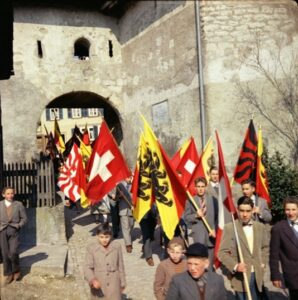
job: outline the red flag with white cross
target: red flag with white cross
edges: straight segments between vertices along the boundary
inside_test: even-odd
[[[93,204],[97,203],[117,185],[117,183],[131,175],[130,171],[126,164],[125,160],[114,139],[106,123],[103,121],[100,128],[100,132],[95,142],[92,154],[88,163],[87,169],[86,171],[89,176],[89,181],[87,187],[86,195],[91,202]]]
[[[189,186],[192,175],[194,171],[200,160],[199,157],[196,147],[195,142],[193,137],[191,137],[188,146],[185,151],[183,156],[180,161],[177,167],[176,166],[176,171],[178,171],[180,179],[184,187],[185,187]]]

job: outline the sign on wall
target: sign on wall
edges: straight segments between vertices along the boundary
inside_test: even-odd
[[[168,104],[168,100],[165,100],[163,101],[152,105],[152,114],[153,126],[160,126],[160,125],[168,123],[169,119]]]

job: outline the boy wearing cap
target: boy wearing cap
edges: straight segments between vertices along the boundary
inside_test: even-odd
[[[169,300],[206,300],[210,299],[215,300],[222,300],[226,299],[226,292],[223,279],[221,276],[213,272],[207,271],[210,263],[208,259],[208,248],[204,245],[199,243],[195,243],[190,245],[185,254],[187,258],[187,271],[174,276],[170,284],[166,299]]]

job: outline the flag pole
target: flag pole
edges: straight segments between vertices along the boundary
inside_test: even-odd
[[[76,133],[75,135],[79,141],[81,146],[82,143],[83,145],[83,146],[86,151],[90,156],[91,154],[91,153],[84,143],[81,139]]]
[[[235,214],[231,213],[235,237],[236,239],[236,243],[239,256],[239,259],[242,264],[244,261],[243,255],[239,239],[238,233],[236,227],[234,215]],[[247,296],[248,300],[252,300],[251,292],[250,291],[248,282],[247,273],[245,272],[243,272],[244,283],[244,287],[247,293]],[[230,183],[231,189],[233,185],[235,181],[234,182],[234,177],[233,177]]]
[[[236,227],[234,215],[231,212],[233,224],[236,241],[237,248],[239,256],[240,263],[244,263],[244,260],[242,251],[239,239],[238,233]],[[248,300],[252,300],[251,292],[250,291],[248,281],[247,273],[245,272],[243,272],[244,284],[244,288],[246,291]]]
[[[44,123],[44,127],[46,132],[47,137],[49,137],[49,135],[46,125]]]
[[[182,233],[180,235],[184,242],[187,248],[189,247],[189,244],[185,237],[183,235],[183,230],[181,225],[179,224],[180,233]]]
[[[120,187],[116,186],[116,191],[120,191],[118,192],[122,195],[121,196],[127,203],[127,204],[131,207],[129,208],[133,210],[133,206],[132,205],[127,198],[119,188]]]
[[[191,192],[187,191],[187,196],[188,194],[189,199],[197,211],[198,209],[199,211],[199,208],[195,201],[194,200],[194,199],[190,193]],[[201,218],[209,233],[213,232],[212,231],[212,230],[208,222],[204,216],[202,217]]]

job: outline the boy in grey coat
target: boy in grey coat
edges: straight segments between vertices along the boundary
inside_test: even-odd
[[[117,241],[111,241],[112,231],[108,223],[98,225],[97,234],[97,241],[91,244],[87,247],[84,268],[84,272],[85,278],[88,282],[91,290],[91,299],[114,300],[120,300],[123,291],[126,285],[124,265],[121,246]]]

